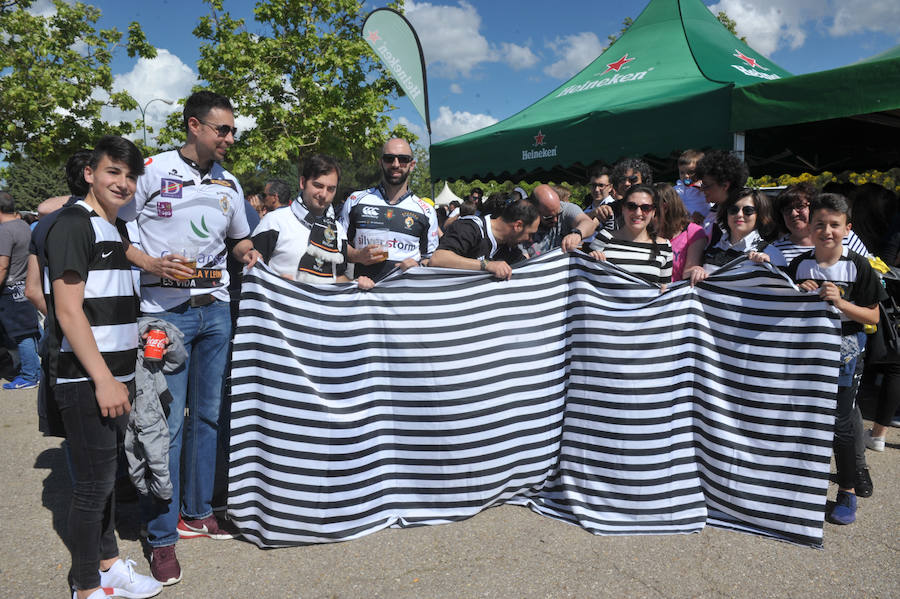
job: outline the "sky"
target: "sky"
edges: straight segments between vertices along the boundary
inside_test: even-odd
[[[637,18],[648,0],[468,0],[423,2],[406,0],[406,15],[419,33],[426,60],[433,143],[502,121],[540,99],[598,57],[610,34],[618,33],[625,17]],[[703,0],[715,13],[723,9],[737,24],[738,33],[746,37],[749,45],[795,75],[848,65],[900,44],[900,0]],[[209,6],[200,0],[151,0],[147,2],[123,2],[119,0],[82,0],[102,9],[99,27],[126,31],[131,20],[140,22],[149,42],[159,50],[154,60],[130,59],[124,51],[117,52],[112,63],[115,89],[127,89],[141,106],[154,98],[175,99],[186,96],[198,81],[196,62],[199,56],[199,41],[191,34],[201,15],[209,14]],[[397,98],[390,116],[427,140],[424,123],[407,98]],[[249,31],[265,31],[252,19],[254,1],[223,0],[225,8],[236,17],[246,17]],[[155,100],[147,108],[147,123],[157,129],[169,112],[181,109]],[[139,119],[139,112],[125,113],[111,110],[103,116],[110,120]],[[52,10],[52,0],[37,0],[30,10],[37,13]],[[387,3],[367,0],[362,11],[366,13]],[[240,129],[252,126],[252,121],[238,114],[235,122]]]

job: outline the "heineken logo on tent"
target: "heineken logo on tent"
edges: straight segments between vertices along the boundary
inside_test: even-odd
[[[569,86],[561,90],[555,97],[561,97],[570,94],[582,92],[596,88],[614,85],[621,83],[643,79],[654,68],[652,67],[642,71],[622,73],[630,69],[629,63],[638,59],[635,57],[630,57],[627,53],[616,61],[607,64],[607,69],[592,76],[599,78],[589,80],[579,84]],[[603,76],[611,71],[615,71],[614,75],[607,77]]]
[[[522,150],[522,161],[553,157],[557,157],[558,146],[554,146],[553,148],[542,148],[538,150]],[[545,141],[546,135],[542,134],[542,130],[538,130],[537,135],[533,136],[534,142],[533,147],[537,148],[545,145]]]
[[[383,38],[379,36],[378,31],[371,31],[368,35],[369,42],[379,55],[384,63],[392,72],[396,80],[400,83],[404,90],[411,99],[416,99],[422,94],[422,90],[416,82],[416,78],[411,74],[407,72],[402,63],[400,58],[396,57],[388,47]],[[383,42],[379,45],[375,45],[379,41]]]
[[[730,66],[746,75],[769,80],[780,79],[778,75],[771,73],[766,73],[769,69],[763,66],[755,59],[746,55],[739,50],[735,49],[735,52],[732,56],[743,61],[747,65],[734,64]]]

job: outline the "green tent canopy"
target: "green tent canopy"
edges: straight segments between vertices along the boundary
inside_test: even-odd
[[[791,75],[734,37],[700,0],[653,0],[615,43],[577,75],[540,100],[515,115],[486,128],[435,144],[431,148],[431,172],[435,179],[577,180],[584,177],[584,167],[598,160],[610,163],[624,156],[637,155],[666,157],[675,151],[689,147],[730,147],[731,89]]]
[[[745,132],[747,160],[754,172],[764,171],[773,172],[865,170],[870,168],[885,169],[900,165],[900,45],[869,59],[839,68],[741,87],[733,90],[732,111],[729,130]]]

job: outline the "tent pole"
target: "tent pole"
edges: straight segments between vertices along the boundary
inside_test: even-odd
[[[736,155],[743,161],[745,161],[745,144],[746,146],[745,132],[741,131],[742,132],[735,132],[733,135],[733,150]]]

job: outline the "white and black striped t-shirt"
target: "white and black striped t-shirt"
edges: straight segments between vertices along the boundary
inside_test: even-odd
[[[124,222],[117,221],[118,228],[101,217],[83,200],[61,212],[48,233],[46,244],[46,266],[44,270],[44,291],[48,304],[49,360],[50,384],[58,384],[91,380],[88,374],[74,353],[57,320],[55,298],[52,292],[52,282],[60,278],[68,271],[74,272],[85,282],[83,308],[99,350],[114,377],[122,383],[134,378],[138,344],[137,307],[130,264],[126,258],[120,230],[124,232]]]
[[[871,306],[886,298],[886,293],[879,280],[878,276],[866,258],[844,246],[841,257],[831,266],[822,266],[818,264],[814,250],[804,253],[792,260],[787,269],[787,274],[799,284],[807,280],[813,280],[820,283],[828,281],[836,285],[844,299],[858,306]],[[846,335],[862,331],[862,325],[852,320],[841,311],[842,334]]]
[[[815,246],[802,246],[794,244],[790,239],[789,234],[771,243],[771,245],[778,249],[784,257],[786,264],[774,264],[777,266],[785,266],[790,264],[798,256],[806,252],[813,250]],[[843,240],[843,245],[849,249],[863,256],[869,256],[869,251],[858,236],[851,230]]]
[[[602,251],[608,261],[652,284],[661,285],[671,282],[673,262],[673,253],[669,241],[661,240],[656,243],[646,242],[627,241],[614,238],[608,230],[604,229],[597,232],[596,238],[589,248]]]

